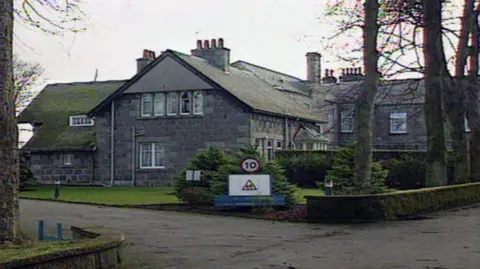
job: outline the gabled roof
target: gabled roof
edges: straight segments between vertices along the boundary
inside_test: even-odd
[[[424,94],[425,92],[423,79],[405,79],[399,80],[384,81],[380,82],[378,90],[375,99],[375,104],[379,105],[400,104],[420,104],[424,103]],[[326,99],[330,101],[341,103],[353,103],[358,97],[363,85],[363,81],[353,81],[351,82],[343,82],[336,84],[323,84],[322,86],[327,94]]]
[[[243,71],[230,65],[226,72],[209,64],[206,60],[171,50],[167,50],[135,76],[107,98],[100,104],[91,110],[89,115],[93,114],[109,103],[158,64],[166,57],[171,57],[188,69],[196,74],[214,87],[214,88],[223,89],[257,112],[302,119],[307,121],[320,122],[320,118],[312,113],[301,104],[293,100],[270,84],[251,73]]]
[[[94,127],[69,127],[69,116],[80,115],[84,115],[123,84],[124,80],[108,81],[65,83],[50,84],[46,86],[27,108],[18,116],[18,123],[41,123],[38,133],[21,149],[32,151],[41,150],[89,150],[95,141],[94,131]]]

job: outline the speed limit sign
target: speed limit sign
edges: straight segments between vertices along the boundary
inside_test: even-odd
[[[244,172],[253,173],[259,171],[261,167],[260,161],[254,158],[246,158],[241,161],[241,168]]]

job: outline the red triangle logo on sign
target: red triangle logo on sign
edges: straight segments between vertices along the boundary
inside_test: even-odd
[[[242,189],[244,191],[248,191],[257,190],[257,188],[255,184],[250,180],[248,180],[244,185]]]

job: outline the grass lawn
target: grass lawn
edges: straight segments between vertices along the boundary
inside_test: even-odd
[[[173,188],[163,187],[109,187],[60,187],[60,195],[58,200],[78,202],[85,202],[118,205],[138,205],[145,204],[178,203],[178,199],[173,194]],[[32,190],[19,193],[21,198],[34,198],[53,199],[54,195],[54,187],[40,187]]]
[[[169,187],[89,187],[60,187],[60,193],[59,200],[66,201],[98,203],[116,205],[131,205],[154,204],[177,203],[180,201],[173,195],[173,188]],[[54,191],[54,187],[40,187],[32,190],[19,193],[21,198],[34,198],[53,199]],[[302,197],[306,195],[323,195],[323,191],[318,189],[301,189],[296,195],[297,201],[301,204],[305,204],[306,200]]]

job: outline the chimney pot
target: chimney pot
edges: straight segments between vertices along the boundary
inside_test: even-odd
[[[325,77],[329,77],[329,69],[325,69]]]
[[[332,68],[330,71],[330,77],[334,77],[334,71]]]
[[[345,69],[343,68],[341,68],[341,75],[344,76],[345,74]]]
[[[211,42],[212,49],[213,48],[217,48],[217,43],[216,39],[212,39]]]
[[[362,69],[360,66],[358,69],[358,74],[361,75],[362,75]]]
[[[204,47],[205,49],[209,49],[210,47],[209,40],[204,40]]]
[[[197,49],[202,49],[202,41],[201,40],[197,40]]]
[[[224,39],[223,38],[219,38],[218,41],[218,47],[220,48],[224,48]]]

